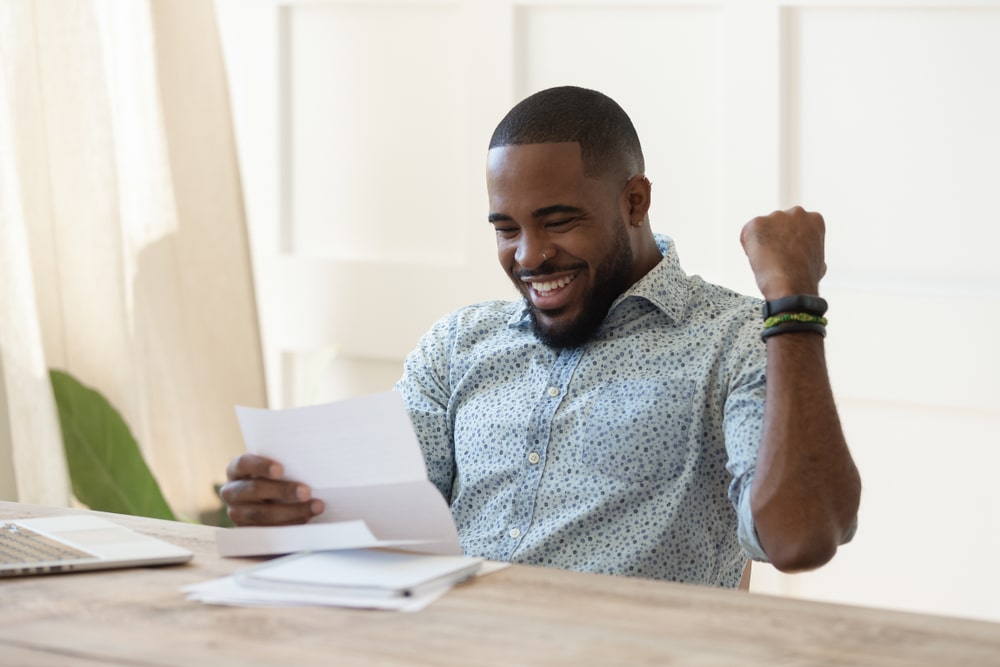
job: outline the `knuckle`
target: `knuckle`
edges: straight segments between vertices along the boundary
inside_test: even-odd
[[[238,505],[229,505],[227,508],[227,514],[234,524],[239,526],[244,525],[250,525],[249,517],[247,516],[248,512],[246,508]]]
[[[233,458],[227,467],[226,472],[228,479],[233,480],[243,479],[254,476],[254,459],[249,455],[245,453]]]
[[[220,490],[220,496],[227,504],[235,504],[253,502],[260,500],[265,492],[261,487],[257,480],[238,479],[225,484]]]
[[[228,480],[233,480],[238,478],[239,474],[239,464],[241,457],[237,457],[231,460],[226,469],[226,475]]]
[[[263,523],[264,513],[258,506],[252,506],[251,507],[245,508],[242,514],[244,522],[249,524],[256,525]]]
[[[270,518],[272,513],[271,508],[267,506],[259,504],[243,504],[245,505],[230,506],[229,511],[230,517],[236,525],[249,526],[267,525],[275,522]]]
[[[228,482],[220,487],[218,494],[223,501],[228,503],[231,502],[233,493],[233,482]]]

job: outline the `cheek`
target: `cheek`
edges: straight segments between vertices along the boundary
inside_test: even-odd
[[[515,262],[515,258],[516,246],[513,244],[502,239],[497,238],[497,253],[498,261],[505,271],[510,272]]]

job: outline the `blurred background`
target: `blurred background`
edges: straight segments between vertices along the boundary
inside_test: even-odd
[[[992,329],[1000,322],[1000,211],[1000,0],[863,2],[498,0],[302,0],[3,0],[0,14],[0,499],[56,504],[72,503],[46,369],[64,368],[118,407],[173,508],[193,518],[219,505],[214,490],[229,460],[243,449],[232,406],[291,407],[391,389],[420,333],[446,312],[470,302],[516,296],[496,263],[483,179],[488,135],[509,106],[538,89],[567,83],[599,89],[615,98],[632,116],[644,146],[653,192],[652,227],[674,238],[685,270],[752,295],[757,291],[738,240],[741,226],[753,216],[797,204],[822,212],[827,222],[828,358],[842,421],[865,484],[858,535],[827,567],[792,577],[755,565],[752,591],[1000,621],[1000,581],[990,571],[1000,546],[1000,499],[993,485],[1000,463],[1000,358]]]

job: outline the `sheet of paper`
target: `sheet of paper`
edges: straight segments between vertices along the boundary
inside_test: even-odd
[[[319,405],[277,410],[236,407],[247,451],[281,461],[287,478],[306,483],[315,489],[322,488],[390,484],[427,479],[427,472],[417,439],[400,393],[392,391]]]
[[[364,521],[357,520],[332,523],[313,523],[289,527],[295,530],[281,530],[286,527],[248,527],[226,530],[217,536],[217,545],[220,555],[224,557],[247,555],[266,555],[278,553],[288,553],[313,549],[338,549],[344,544],[356,544],[362,546],[376,546],[378,541],[368,528]]]
[[[311,550],[391,546],[438,554],[461,554],[457,533],[447,502],[428,478],[420,447],[401,396],[394,391],[320,405],[280,410],[266,410],[238,407],[237,414],[248,451],[282,462],[287,478],[306,483],[325,504],[326,511],[307,525],[295,526],[221,529],[216,536],[219,553],[224,556],[254,556]]]

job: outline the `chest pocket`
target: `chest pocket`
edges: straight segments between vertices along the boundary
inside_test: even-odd
[[[559,456],[576,463],[584,471],[610,476],[629,483],[645,483],[663,482],[681,476],[697,457],[697,434],[691,430],[700,428],[694,423],[696,384],[691,382],[662,380],[633,380],[604,384],[568,403],[575,407],[557,415],[553,441],[558,442]]]

